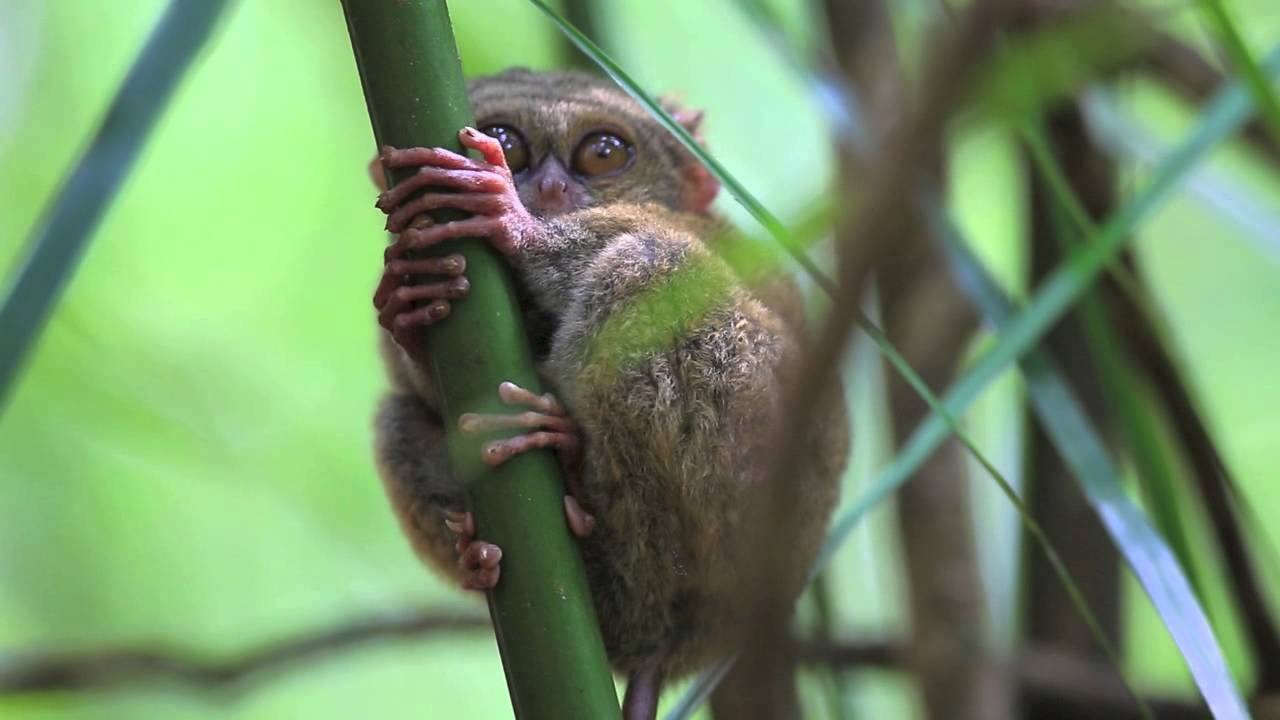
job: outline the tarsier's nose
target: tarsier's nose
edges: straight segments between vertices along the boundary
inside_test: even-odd
[[[563,179],[555,177],[544,177],[538,183],[538,205],[550,211],[561,211],[567,209],[569,205],[569,190],[567,182]]]

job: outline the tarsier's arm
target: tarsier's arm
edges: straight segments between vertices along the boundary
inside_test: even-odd
[[[384,149],[379,162],[388,167],[416,167],[415,174],[380,196],[378,206],[388,213],[387,229],[397,235],[385,254],[384,274],[373,297],[380,325],[386,330],[380,341],[394,389],[380,407],[376,422],[376,453],[380,473],[402,525],[420,557],[469,588],[488,589],[498,582],[501,550],[492,544],[473,541],[474,523],[465,509],[465,488],[449,466],[445,448],[445,423],[424,350],[424,334],[431,325],[448,317],[452,301],[465,297],[469,290],[462,256],[420,257],[414,253],[447,238],[484,237],[504,254],[512,255],[516,242],[533,233],[538,223],[522,208],[499,146],[489,137],[469,127],[459,134],[465,146],[481,151],[486,160],[476,161],[441,148]],[[557,401],[506,383],[494,390],[503,401],[527,412],[493,416],[465,416],[455,419],[461,432],[485,433],[500,428],[525,427],[530,432],[484,445],[484,460],[497,465],[514,455],[540,446],[558,449],[566,462],[573,462],[578,449],[577,429]],[[580,536],[589,532],[594,521],[572,498],[566,498],[566,513],[572,530]],[[425,212],[446,206],[474,213],[471,218],[436,225]],[[472,192],[435,192],[438,187]]]

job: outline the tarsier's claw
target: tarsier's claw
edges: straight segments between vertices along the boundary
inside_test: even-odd
[[[475,533],[474,520],[473,516],[470,512],[454,511],[445,511],[445,523],[449,530],[458,537],[459,542],[465,541],[469,543],[474,537]]]

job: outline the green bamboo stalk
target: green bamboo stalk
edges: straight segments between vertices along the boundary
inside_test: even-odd
[[[621,714],[580,556],[568,532],[563,509],[564,483],[553,454],[547,450],[523,454],[494,470],[480,462],[480,441],[456,432],[455,419],[465,412],[511,412],[497,397],[498,383],[508,380],[538,392],[539,385],[510,278],[503,259],[482,240],[468,239],[433,247],[433,253],[459,253],[465,256],[472,290],[468,298],[454,304],[450,317],[430,330],[426,339],[436,385],[441,390],[451,466],[466,482],[479,536],[504,548],[500,584],[487,597],[516,717],[524,720],[617,718]],[[465,153],[456,136],[460,128],[474,124],[445,0],[341,0],[377,144],[399,146],[439,146]],[[391,182],[401,181],[410,171],[391,174]]]

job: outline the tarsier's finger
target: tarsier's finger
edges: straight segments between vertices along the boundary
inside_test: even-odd
[[[462,587],[469,590],[486,591],[492,589],[497,585],[500,578],[500,567],[494,567],[496,568],[480,570],[469,572],[463,581]]]
[[[551,393],[538,395],[511,382],[502,382],[498,390],[500,399],[505,403],[511,405],[519,405],[531,408],[539,412],[557,416],[566,416],[567,412]]]
[[[576,425],[566,417],[549,415],[531,411],[527,412],[506,414],[489,414],[467,413],[459,417],[459,428],[461,432],[469,434],[480,434],[497,430],[519,428],[534,428],[563,433],[577,432]]]
[[[385,212],[390,212],[414,193],[426,187],[441,186],[464,190],[484,192],[487,188],[475,185],[480,181],[468,181],[467,177],[478,178],[490,176],[505,184],[505,178],[489,168],[464,169],[460,170],[442,169],[428,166],[420,169],[391,188],[381,193],[375,203],[375,207]],[[445,186],[441,181],[442,173],[451,173],[449,184]]]
[[[502,556],[502,551],[497,545],[480,541],[475,541],[468,544],[459,557],[459,567],[464,570],[492,569],[498,567]]]
[[[439,258],[427,258],[408,260],[392,260],[387,263],[382,277],[373,297],[374,307],[380,310],[389,302],[393,293],[399,288],[406,285],[414,276],[433,276],[458,277],[465,271],[466,264],[463,256],[455,254]]]
[[[458,277],[451,280],[417,285],[403,285],[394,289],[389,295],[386,302],[379,311],[379,322],[384,328],[391,329],[393,324],[419,301],[426,300],[441,300],[460,299],[469,293],[469,281],[464,277]]]
[[[579,451],[579,441],[576,434],[556,432],[539,431],[485,444],[482,450],[482,460],[490,465],[497,466],[519,454],[541,448],[551,448],[574,454]]]
[[[405,257],[412,251],[397,233],[393,242],[384,249],[384,264]],[[433,219],[428,214],[421,214],[413,219],[409,224],[409,230],[420,230],[435,224]]]
[[[447,301],[437,300],[425,306],[401,313],[395,317],[388,329],[397,343],[409,352],[421,338],[420,332],[422,328],[440,321],[449,316],[451,312],[451,306]]]
[[[380,156],[375,155],[369,163],[367,168],[371,180],[375,186],[381,191],[387,190],[387,183],[385,171]]]
[[[466,147],[479,151],[486,162],[492,165],[509,170],[501,144],[497,139],[471,127],[464,127],[459,133],[460,142]]]
[[[506,191],[511,181],[497,172],[486,170],[480,171],[451,169],[425,166],[418,169],[416,173],[379,196],[375,205],[384,212],[389,212],[396,205],[383,200],[390,197],[399,190],[401,194],[424,187],[434,187],[465,192],[489,192],[494,193]]]
[[[564,504],[567,520],[571,530],[576,537],[584,538],[590,535],[595,528],[596,520],[592,515],[586,512],[572,495],[565,495]]]
[[[425,147],[399,148],[383,145],[378,158],[386,168],[432,166],[453,169],[487,169],[487,167],[461,154],[439,147],[429,148]]]
[[[507,202],[503,196],[489,193],[458,193],[427,193],[412,199],[398,207],[392,206],[386,225],[393,232],[407,224],[412,228],[412,220],[417,217],[423,217],[425,212],[443,208],[457,209],[475,214],[498,215],[507,208]]]
[[[481,238],[488,237],[500,229],[501,225],[496,219],[486,216],[477,216],[466,219],[437,225],[422,229],[412,229],[403,231],[397,243],[403,243],[407,249],[419,249],[432,246],[446,240],[462,238]]]
[[[461,549],[458,563],[460,568],[467,573],[463,581],[463,586],[468,589],[479,590],[487,590],[496,586],[500,576],[500,561],[503,553],[499,547],[490,543],[480,542],[471,542],[466,547]]]

